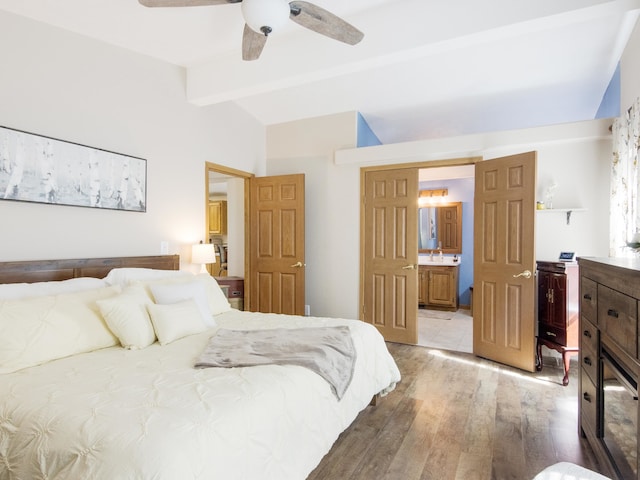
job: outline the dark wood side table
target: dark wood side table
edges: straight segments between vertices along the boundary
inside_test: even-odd
[[[543,368],[542,355],[542,345],[554,350],[562,355],[564,374],[562,383],[565,387],[569,382],[569,375],[570,357],[579,353],[578,341],[579,293],[579,284],[578,267],[575,263],[537,261],[537,268],[538,297],[537,301],[538,309],[536,363],[536,368],[539,372]]]

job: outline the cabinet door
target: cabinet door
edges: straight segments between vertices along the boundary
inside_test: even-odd
[[[455,307],[455,287],[454,277],[452,269],[446,268],[434,268],[428,270],[428,304],[437,306],[450,307]]]
[[[215,201],[209,203],[209,232],[212,234],[225,234],[226,232],[227,221],[226,216],[226,207],[227,201]]]
[[[566,310],[567,294],[566,287],[567,285],[566,274],[541,271],[538,271],[538,306],[539,336],[561,345],[566,345],[567,339],[567,325]]]
[[[428,272],[427,268],[423,266],[419,266],[418,279],[419,284],[418,287],[418,301],[419,305],[423,305],[427,304],[428,300]]]

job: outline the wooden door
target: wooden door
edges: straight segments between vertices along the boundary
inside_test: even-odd
[[[457,202],[455,205],[445,206],[440,206],[437,208],[438,214],[438,235],[441,245],[442,252],[462,252],[461,231],[461,203]]]
[[[363,267],[364,282],[362,320],[375,325],[387,341],[412,344],[417,344],[418,276],[417,264],[418,260],[418,168],[372,171],[365,173],[364,184],[363,212],[364,222],[362,235],[364,248]]]
[[[474,232],[474,255],[473,348],[476,355],[529,371],[535,371],[535,278],[533,274],[535,267],[534,231],[535,223],[536,151],[477,163],[475,175]]]
[[[250,288],[248,310],[260,312],[304,315],[305,299],[304,198],[304,174],[252,178],[250,182],[249,235]]]

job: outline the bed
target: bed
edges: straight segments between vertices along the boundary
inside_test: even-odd
[[[339,436],[374,397],[391,391],[401,376],[378,331],[362,321],[241,312],[230,308],[214,279],[178,271],[178,256],[160,256],[35,262],[0,262],[0,284],[0,306],[0,450],[0,479],[219,479],[302,480],[314,469]],[[312,370],[298,365],[264,365],[230,368],[194,368],[194,362],[221,331],[253,333],[285,328],[292,333],[311,328],[346,328],[355,352],[352,376],[340,399],[330,382]],[[151,342],[147,329],[126,327],[133,314],[144,291],[154,336]],[[209,306],[211,325],[192,331],[188,327],[202,310],[198,298]],[[176,291],[184,292],[202,283],[207,286],[185,300]],[[25,330],[36,345],[20,343]]]

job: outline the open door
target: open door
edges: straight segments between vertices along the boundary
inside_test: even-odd
[[[368,171],[364,174],[363,223],[362,231],[364,248],[363,263],[364,280],[362,319],[376,326],[387,341],[411,344],[417,344],[418,254],[418,168],[406,168],[394,170]]]
[[[474,255],[473,350],[476,355],[531,372],[535,371],[535,211],[536,151],[476,163],[474,215]]]
[[[250,180],[249,205],[249,241],[248,298],[249,304],[247,309],[260,312],[304,315],[305,303],[305,295],[304,200],[305,194],[303,174],[265,177],[255,177]]]

